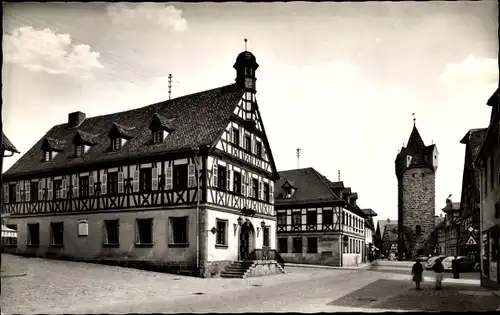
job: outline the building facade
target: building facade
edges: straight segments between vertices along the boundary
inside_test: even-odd
[[[436,172],[438,165],[438,152],[435,144],[426,147],[414,123],[414,125],[406,147],[402,147],[396,158],[395,164],[396,174],[398,181],[398,259],[402,260],[404,256],[413,258],[423,255],[427,255],[432,252],[432,247],[428,244],[435,227],[435,186]]]
[[[4,225],[4,221],[7,221],[10,214],[4,212],[2,206],[1,218],[1,226],[2,230],[1,239],[1,247],[3,251],[5,245],[8,246],[15,246],[17,243],[17,233],[16,226],[8,224]],[[12,143],[6,136],[2,131],[1,152],[2,150],[2,162],[0,165],[0,170],[2,170],[3,164],[3,158],[12,156],[16,153],[20,153]],[[3,196],[3,186],[2,184],[1,192],[0,196]],[[1,205],[3,205],[4,200],[1,197]]]
[[[236,72],[236,83],[128,111],[88,118],[82,112],[70,113],[66,123],[55,126],[10,168],[3,177],[5,211],[11,214],[9,223],[17,226],[19,243],[10,251],[29,255],[65,257],[74,259],[140,262],[193,271],[203,277],[217,276],[233,262],[255,256],[256,251],[275,252],[276,221],[273,198],[274,183],[278,176],[256,99],[256,72],[258,65],[253,54],[247,51],[239,54],[234,65]]]
[[[377,216],[376,212],[369,208],[367,209],[362,209],[366,216],[365,219],[365,245],[363,258],[363,262],[367,262],[369,259],[369,254],[375,252],[374,237],[375,239],[375,228],[374,224],[373,217]]]
[[[481,236],[480,240],[481,258],[481,285],[498,289],[500,285],[499,247],[500,223],[500,117],[499,93],[498,88],[486,103],[492,108],[490,122],[485,135],[484,139],[474,163],[479,173],[480,189],[480,230]]]
[[[345,188],[342,183],[332,183],[313,168],[307,168],[279,172],[280,178],[276,183],[275,204],[277,219],[277,240],[279,252],[286,262],[317,264],[336,266],[353,266],[362,263],[365,244],[365,214],[356,205],[357,194],[353,194],[350,190]],[[335,193],[334,189],[343,193],[339,196]]]
[[[445,214],[444,225],[442,228],[442,232],[444,232],[445,239],[444,242],[444,248],[445,250],[443,254],[447,256],[453,256],[458,255],[459,243],[459,232],[460,226],[459,222],[460,218],[460,202],[453,202],[448,198],[446,201],[446,206],[442,210]]]
[[[459,255],[464,256],[468,256],[479,264],[480,260],[480,186],[479,173],[474,167],[473,162],[477,156],[478,152],[486,134],[487,128],[480,129],[470,129],[459,143],[465,144],[465,153],[463,175],[460,212],[459,249]]]

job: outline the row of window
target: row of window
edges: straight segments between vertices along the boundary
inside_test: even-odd
[[[242,177],[241,172],[231,170],[227,171],[227,167],[215,164],[214,163],[213,176],[212,174],[213,182],[213,186],[221,190],[230,191],[234,192],[236,194],[249,197],[267,202],[270,202],[272,193],[270,189],[270,185],[256,178],[251,177],[248,171],[244,179]]]
[[[486,197],[490,191],[494,191],[496,181],[500,182],[500,171],[495,170],[495,154],[491,154],[488,158],[484,158],[484,162],[483,167],[481,174],[482,192],[483,196]],[[497,179],[494,177],[498,177]]]
[[[248,153],[252,153],[260,158],[264,158],[263,151],[263,143],[257,140],[253,141],[253,147],[252,142],[251,135],[245,133],[245,129],[242,129],[244,137],[241,137],[239,129],[234,127],[230,129],[229,136],[229,141],[237,147],[244,149]]]
[[[359,254],[362,250],[364,245],[364,241],[357,239],[349,238],[348,243],[344,250],[344,253],[355,253]],[[303,242],[303,237],[292,237],[292,244],[291,253],[304,253]],[[307,237],[307,247],[305,250],[306,253],[318,253],[318,237]],[[278,238],[278,251],[281,253],[289,253],[288,244],[288,238]]]
[[[151,133],[151,140],[153,144],[162,143],[168,134],[168,132],[164,130],[152,130]],[[114,137],[110,139],[110,143],[109,150],[112,151],[119,151],[127,141],[126,139],[119,137]],[[74,157],[81,157],[87,152],[90,147],[87,145],[80,143],[74,144]],[[50,150],[46,148],[43,152],[43,161],[46,162],[50,161],[57,155],[57,151]]]
[[[188,217],[169,217],[170,233],[168,242],[172,245],[188,245]],[[136,219],[136,225],[135,232],[136,236],[135,245],[153,245],[154,241],[153,234],[153,218],[146,218],[144,219]],[[119,223],[118,219],[112,220],[104,220],[103,229],[103,246],[119,246],[120,242]],[[64,233],[64,222],[50,222],[50,245],[60,247],[65,245]],[[39,223],[27,223],[27,245],[30,247],[36,247],[40,245],[40,227]],[[88,236],[88,226],[84,233],[79,224],[78,236]],[[10,245],[17,245],[17,239],[10,239]],[[8,225],[9,228],[17,230],[17,225]]]
[[[347,213],[343,212],[341,224],[350,227],[361,230],[365,229],[364,228],[364,220],[356,217]],[[322,224],[334,224],[334,215],[333,210],[322,210]],[[317,210],[308,210],[306,213],[306,225],[317,225]],[[302,215],[299,209],[298,211],[292,211],[292,225],[302,225]],[[287,223],[286,219],[287,215],[285,212],[278,212],[277,217],[277,224],[280,226],[286,225]]]

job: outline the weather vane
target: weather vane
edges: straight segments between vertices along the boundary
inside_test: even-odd
[[[301,153],[300,151],[302,150],[299,148],[298,147],[296,151],[297,161],[297,169],[299,169],[299,160]]]
[[[247,39],[246,38],[244,39],[245,45],[245,51],[247,51]]]
[[[416,122],[415,113],[412,113],[414,124],[415,126],[416,124]]]

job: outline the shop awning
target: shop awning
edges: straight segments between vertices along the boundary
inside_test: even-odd
[[[2,226],[2,232],[1,237],[4,238],[17,238],[17,231],[9,228],[3,225]]]

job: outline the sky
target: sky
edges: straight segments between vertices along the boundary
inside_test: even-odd
[[[374,220],[397,219],[397,183],[394,164],[397,153],[407,141],[412,129],[414,112],[417,127],[426,145],[436,144],[439,152],[439,166],[436,176],[436,214],[440,214],[449,193],[454,201],[460,201],[465,145],[458,143],[469,129],[487,127],[491,108],[484,105],[498,85],[498,9],[495,1],[465,2],[432,2],[366,2],[211,3],[4,3],[3,72],[3,127],[6,134],[22,154],[31,148],[52,126],[66,122],[68,113],[81,110],[89,117],[137,108],[168,99],[168,74],[173,74],[172,98],[233,83],[235,78],[234,62],[237,55],[245,49],[244,38],[248,38],[248,49],[257,57],[257,101],[278,170],[297,169],[296,149],[301,148],[300,168],[313,167],[332,181],[340,179],[359,195],[358,206],[372,209],[379,214]],[[4,159],[3,171],[7,170],[21,155]]]

